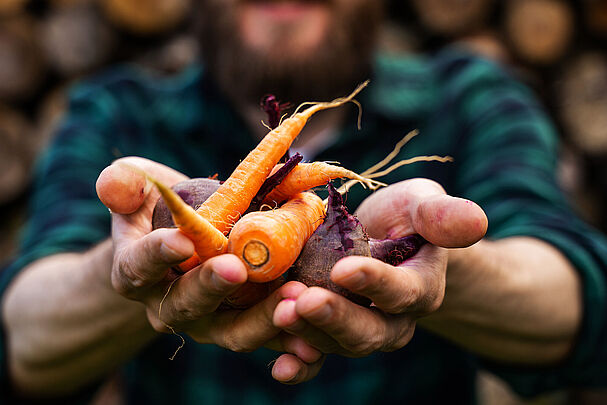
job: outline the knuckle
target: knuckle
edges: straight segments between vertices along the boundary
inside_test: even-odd
[[[376,351],[377,346],[374,340],[370,341],[364,341],[354,342],[344,345],[344,348],[350,352],[362,357],[367,356],[371,354]]]
[[[128,298],[134,298],[136,290],[144,286],[145,284],[144,280],[139,276],[137,271],[133,266],[129,260],[126,260],[120,256],[115,259],[111,274],[111,283],[113,288],[120,294]]]
[[[234,334],[229,333],[224,336],[223,347],[231,351],[239,353],[246,353],[251,352],[256,349],[245,342],[242,341],[242,339],[238,339]]]
[[[206,315],[206,311],[205,311],[199,306],[193,305],[183,300],[175,299],[177,300],[173,300],[172,307],[172,318],[180,322],[187,322],[197,320]]]
[[[148,316],[148,320],[150,324],[154,330],[155,331],[159,333],[166,333],[168,332],[168,328],[167,328],[165,323],[157,318],[156,317]]]
[[[367,356],[375,352],[383,346],[386,338],[385,325],[379,325],[374,328],[374,331],[361,338],[349,340],[342,345],[345,349],[359,356]]]
[[[119,269],[115,269],[111,274],[111,284],[115,291],[119,294],[127,298],[133,299],[135,296],[134,289],[127,280]]]
[[[386,313],[396,314],[410,311],[418,306],[421,294],[421,290],[418,286],[414,285],[407,286],[407,292],[403,294],[399,294],[395,297],[382,304],[382,308]]]
[[[441,306],[443,301],[443,297],[441,296],[437,296],[430,300],[426,309],[428,314],[432,313],[438,310]]]
[[[417,310],[416,313],[421,316],[425,316],[430,314],[438,310],[441,306],[443,301],[444,295],[444,288],[442,289],[436,289],[432,291],[424,297],[424,299],[420,301],[415,309]]]
[[[409,319],[408,318],[404,324],[399,325],[397,330],[393,339],[386,341],[381,350],[381,351],[386,352],[392,352],[400,349],[407,345],[411,340],[413,336],[415,329],[415,322]]]

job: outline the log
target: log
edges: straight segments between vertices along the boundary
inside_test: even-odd
[[[7,203],[21,194],[29,184],[32,161],[31,146],[31,127],[26,118],[21,114],[8,106],[0,105],[0,205]]]
[[[601,37],[607,38],[607,0],[584,0],[582,3],[583,9],[584,23],[590,32]]]
[[[93,4],[96,0],[50,0],[50,2],[53,8],[61,8],[72,7],[76,6],[89,5]]]
[[[493,0],[414,0],[413,5],[421,22],[426,29],[435,34],[443,36],[452,36],[466,33],[484,26],[488,19],[489,15],[493,8]]]
[[[574,14],[569,4],[563,0],[509,0],[506,5],[504,25],[508,41],[514,54],[524,62],[534,65],[547,65],[558,61],[568,49],[574,33]]]
[[[11,101],[26,99],[34,92],[41,82],[44,71],[44,66],[39,45],[32,28],[36,23],[26,17],[19,16],[3,20],[0,28],[0,100]]]
[[[48,16],[42,21],[40,31],[40,38],[44,52],[50,66],[63,77],[70,77],[87,72],[107,61],[110,57],[114,41],[112,29],[91,6],[80,5],[78,6],[62,7],[52,10]]]
[[[191,7],[190,0],[100,0],[102,8],[109,19],[119,26],[135,34],[144,36],[157,34],[166,32],[174,28],[183,21],[190,11]]]
[[[557,88],[558,113],[566,132],[565,135],[581,150],[588,155],[606,155],[607,149],[607,56],[599,51],[585,53],[573,59],[566,67],[561,77],[560,84]]]
[[[28,0],[0,0],[0,16],[11,16],[22,13]]]

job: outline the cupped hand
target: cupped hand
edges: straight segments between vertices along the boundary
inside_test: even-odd
[[[151,221],[154,207],[159,196],[155,188],[150,186],[144,175],[128,166],[135,166],[166,184],[171,185],[186,179],[184,175],[158,163],[143,158],[129,157],[117,161],[102,172],[97,182],[97,191],[100,198],[112,212],[112,235],[114,246],[114,256],[111,278],[112,285],[117,292],[126,297],[144,303],[150,324],[158,332],[176,331],[186,333],[199,343],[211,343],[233,351],[246,352],[265,346],[290,353],[294,360],[313,370],[319,370],[322,363],[321,353],[300,340],[286,334],[273,324],[273,314],[277,305],[285,299],[294,299],[307,288],[299,283],[289,283],[279,286],[262,301],[247,310],[225,309],[220,307],[221,303],[247,281],[246,268],[236,256],[227,254],[215,257],[182,275],[170,269],[194,254],[194,247],[191,241],[177,229],[161,229],[153,230]]]
[[[438,183],[425,179],[412,179],[392,185],[373,194],[362,203],[356,214],[371,236],[380,239],[400,237],[418,233],[431,243],[422,247],[416,255],[395,267],[372,258],[353,256],[344,258],[335,264],[330,277],[336,283],[356,293],[370,298],[374,304],[368,308],[357,305],[337,294],[318,287],[312,287],[301,292],[296,299],[283,300],[276,308],[273,318],[275,325],[304,340],[324,353],[334,353],[351,357],[365,356],[377,351],[393,351],[401,348],[410,341],[418,318],[436,311],[441,305],[444,295],[447,264],[447,248],[466,247],[480,240],[485,234],[487,227],[487,218],[479,206],[468,200],[448,196]],[[305,373],[303,366],[299,371]]]

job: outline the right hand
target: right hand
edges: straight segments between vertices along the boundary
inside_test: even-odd
[[[179,331],[187,334],[200,343],[211,343],[236,352],[248,352],[263,346],[293,354],[293,359],[306,365],[306,374],[290,376],[288,370],[273,375],[279,381],[296,383],[314,377],[320,369],[323,359],[321,353],[298,338],[283,332],[273,324],[273,314],[277,304],[286,299],[296,299],[306,288],[303,284],[295,282],[287,283],[277,288],[265,299],[247,310],[217,309],[224,299],[241,287],[247,280],[246,268],[236,256],[228,254],[217,256],[181,276],[170,268],[195,254],[193,243],[177,229],[159,229],[152,231],[151,221],[154,207],[159,197],[157,190],[146,182],[144,177],[117,163],[125,163],[136,166],[169,186],[186,179],[184,175],[158,163],[143,158],[129,157],[119,160],[104,170],[97,181],[97,194],[112,212],[112,235],[114,246],[114,256],[111,277],[112,285],[117,292],[128,298],[142,302],[146,306],[147,318],[154,329],[159,332]]]

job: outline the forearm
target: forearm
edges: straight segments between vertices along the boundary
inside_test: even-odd
[[[3,316],[7,338],[8,364],[14,386],[25,394],[40,396],[66,394],[94,381],[128,359],[155,335],[146,318],[144,306],[140,303],[123,298],[112,289],[110,279],[112,256],[112,246],[109,240],[83,254],[61,254],[42,259],[29,266],[14,281],[5,294],[3,305]]]
[[[482,241],[469,248],[450,251],[445,300],[441,309],[434,314],[420,321],[420,325],[456,342],[470,350],[488,358],[502,362],[518,364],[549,364],[562,360],[570,350],[581,321],[582,306],[580,281],[577,274],[564,256],[551,246],[539,240],[530,238],[511,238],[498,241]]]

